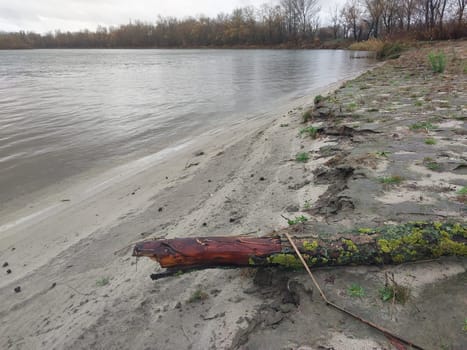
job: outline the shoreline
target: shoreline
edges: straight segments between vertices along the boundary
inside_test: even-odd
[[[428,119],[443,105],[443,116],[459,107],[465,112],[465,80],[450,71],[442,78],[450,92],[458,95],[446,105],[436,94],[439,80],[426,70],[416,51],[411,51],[398,60],[378,65],[345,84],[341,82],[315,93],[331,96],[313,112],[313,119],[304,125],[301,116],[314,102],[309,95],[294,109],[287,108],[270,120],[263,118],[238,122],[221,131],[214,131],[198,143],[189,144],[169,159],[148,158],[145,167],[116,168],[112,177],[105,173],[94,185],[96,193],[86,194],[83,189],[76,190],[76,197],[85,196],[82,202],[67,194],[68,202],[59,202],[63,209],[52,218],[31,223],[34,232],[26,228],[1,240],[2,256],[13,272],[1,281],[0,333],[7,335],[0,344],[6,348],[127,348],[131,342],[133,348],[251,349],[268,348],[273,349],[327,346],[339,349],[392,348],[386,339],[326,308],[316,297],[302,295],[299,307],[282,301],[285,280],[291,278],[307,288],[307,276],[299,272],[257,272],[253,270],[215,270],[192,273],[154,283],[147,276],[158,267],[148,259],[137,262],[130,258],[131,242],[152,237],[168,237],[249,234],[262,236],[287,225],[282,216],[308,216],[310,232],[331,232],[348,227],[365,227],[405,220],[451,218],[462,218],[462,204],[457,201],[456,191],[467,184],[467,175],[456,172],[450,164],[462,164],[462,153],[467,146],[460,131],[466,122],[452,117],[439,120],[428,135],[410,128],[414,123]],[[460,258],[393,267],[360,267],[317,271],[317,277],[334,299],[403,335],[408,332],[414,343],[438,344],[438,336],[451,341],[453,348],[462,343],[461,321],[467,263]],[[412,298],[405,306],[382,304],[377,294],[386,272],[395,273],[398,282],[410,285]],[[347,296],[347,287],[352,283],[360,283],[368,292],[368,297],[358,299]],[[410,93],[417,95],[410,104],[423,97],[431,97],[430,106],[415,109],[405,100]],[[322,127],[324,131],[316,140],[298,133],[305,126]],[[386,187],[377,179],[396,174],[405,178],[401,184]],[[425,168],[419,158],[431,157],[442,166],[437,173]],[[295,162],[295,154],[306,151],[311,159],[306,163]],[[333,132],[343,125],[353,130],[350,136]],[[414,76],[405,77],[414,64],[423,65]],[[438,140],[435,149],[423,142],[428,136]],[[206,298],[189,302],[198,290],[206,293]],[[465,45],[458,49],[461,61],[467,58]],[[350,176],[340,173],[343,168],[353,168]],[[56,194],[50,202],[58,202],[63,195]],[[17,285],[21,287],[21,293],[12,292]],[[449,154],[449,162],[438,154]],[[453,310],[446,316],[441,312],[446,309]]]
[[[59,183],[22,197],[3,210],[0,217],[0,252],[3,258],[13,264],[20,265],[20,262],[15,259],[16,251],[9,251],[13,247],[35,238],[31,228],[40,232],[67,230],[75,231],[73,237],[69,237],[65,234],[48,234],[42,237],[41,241],[33,245],[22,259],[23,268],[17,269],[13,280],[3,279],[0,283],[0,288],[25,276],[76,243],[90,235],[95,231],[109,226],[127,211],[142,211],[149,206],[151,197],[160,190],[160,186],[146,178],[154,173],[161,181],[177,168],[181,174],[184,166],[190,165],[192,160],[197,161],[194,150],[201,149],[221,149],[244,138],[248,139],[248,135],[268,125],[271,121],[279,118],[278,114],[284,115],[288,112],[300,110],[307,107],[316,93],[327,94],[345,81],[343,79],[317,89],[315,93],[297,98],[274,112],[261,115],[256,115],[240,120],[232,121],[225,127],[212,129],[204,132],[193,139],[187,138],[170,145],[153,154],[137,158],[108,169],[93,169],[64,180]],[[122,197],[140,191],[142,187],[152,191],[143,196],[136,196],[137,199],[123,205],[119,203]],[[97,221],[86,208],[89,204],[93,207],[91,211],[100,210]],[[40,246],[47,247],[47,254],[39,254]],[[67,220],[76,224],[67,227],[62,222]],[[178,180],[171,177],[166,183]],[[219,138],[223,140],[221,145],[216,143]],[[82,226],[81,222],[91,222],[87,225]],[[350,74],[355,77],[363,72]],[[164,171],[157,171],[160,167],[164,167]],[[231,136],[238,132],[241,136]],[[106,207],[113,208],[111,213]]]

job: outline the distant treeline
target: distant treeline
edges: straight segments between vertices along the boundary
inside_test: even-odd
[[[62,32],[58,30],[53,33],[41,34],[26,32],[6,33],[0,31],[0,49],[53,48],[157,48],[212,47],[278,47],[314,47],[323,42],[361,41],[369,38],[406,37],[425,40],[467,37],[467,24],[465,18],[465,8],[466,0],[349,0],[344,6],[327,9],[329,25],[321,28],[319,18],[322,10],[318,5],[318,0],[281,0],[274,4],[264,4],[258,8],[252,7],[237,8],[230,14],[219,14],[216,18],[203,17],[178,19],[173,17],[158,17],[154,23],[145,23],[138,21],[116,27],[98,27],[96,31]]]

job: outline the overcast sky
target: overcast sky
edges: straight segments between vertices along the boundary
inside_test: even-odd
[[[157,15],[183,17],[204,14],[210,16],[214,16],[221,12],[230,13],[234,8],[251,5],[256,7],[271,0],[0,0],[0,31],[16,31],[23,30],[43,33],[59,29],[63,31],[74,31],[82,29],[95,30],[98,25],[106,26],[124,24],[136,19],[149,22],[155,22]],[[325,20],[331,6],[336,3],[341,3],[345,0],[320,0],[323,12],[320,17]]]

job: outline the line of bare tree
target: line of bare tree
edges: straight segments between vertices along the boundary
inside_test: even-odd
[[[340,35],[346,38],[350,38],[356,41],[373,37],[381,37],[409,35],[419,39],[440,39],[457,38],[466,36],[467,25],[465,19],[465,10],[466,0],[348,0],[342,9],[334,9],[332,17],[332,25],[336,38],[341,29]]]
[[[220,14],[214,18],[203,16],[180,19],[173,17],[158,17],[154,23],[146,23],[138,21],[116,27],[99,27],[94,31],[62,32],[58,30],[53,33],[39,34],[24,31],[13,33],[0,32],[0,49],[13,48],[161,48],[184,47],[246,47],[251,46],[316,47],[327,41],[358,41],[370,38],[409,36],[421,39],[441,39],[465,37],[467,33],[465,10],[466,0],[349,0],[340,8],[327,9],[327,26],[320,26],[320,16],[323,10],[318,5],[318,0],[279,0],[275,3],[268,3],[256,8],[251,6],[235,9],[231,14]]]

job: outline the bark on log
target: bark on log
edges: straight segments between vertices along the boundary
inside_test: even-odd
[[[316,238],[293,238],[309,267],[356,265],[370,265],[397,264],[419,260],[430,259],[448,255],[467,256],[467,225],[463,223],[417,222],[373,229],[363,228],[341,234]],[[162,267],[172,269],[193,269],[217,267],[240,267],[279,266],[296,269],[303,267],[301,263],[287,239],[280,231],[271,236],[256,238],[242,236],[228,237],[207,237],[168,239],[139,242],[134,248],[133,255],[139,257],[145,256],[157,261]],[[293,228],[288,228],[288,232],[293,234]]]

